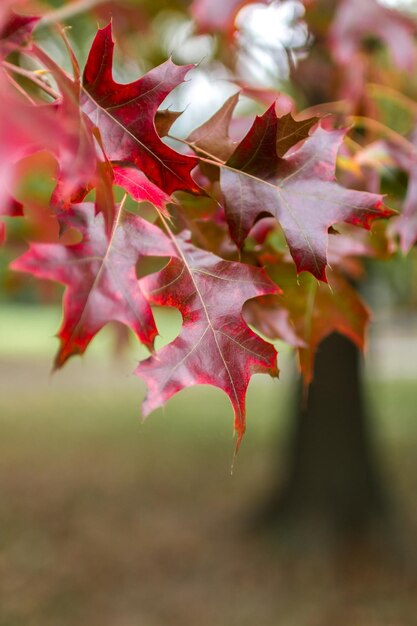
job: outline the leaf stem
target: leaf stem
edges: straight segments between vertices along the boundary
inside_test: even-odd
[[[205,162],[219,166],[226,164],[222,160],[203,149],[199,147],[194,143],[177,137],[173,135],[168,134],[167,137],[174,140],[179,142],[193,149],[194,151],[199,152],[209,157],[209,160],[196,154],[195,156],[201,160]]]
[[[32,105],[36,105],[36,102],[31,97],[22,87],[8,72],[6,72],[6,76],[8,81],[14,86],[16,90],[24,96]]]
[[[35,74],[34,71],[28,70],[10,63],[6,61],[3,61],[3,66],[8,70],[24,77],[30,80],[54,99],[58,99],[60,96],[60,94],[50,87]]]

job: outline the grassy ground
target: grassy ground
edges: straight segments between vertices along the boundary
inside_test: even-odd
[[[37,317],[33,310],[0,312],[0,626],[253,626],[412,626],[417,623],[417,583],[413,545],[417,534],[416,381],[369,382],[369,402],[374,408],[374,424],[384,462],[386,480],[394,488],[399,509],[405,513],[399,535],[405,548],[401,560],[388,549],[356,547],[350,554],[327,554],[317,548],[301,554],[284,536],[272,542],[244,532],[245,523],[268,491],[275,474],[281,472],[291,377],[284,372],[282,382],[274,383],[255,377],[248,399],[249,428],[232,477],[230,471],[233,449],[230,408],[222,393],[210,388],[190,389],[176,397],[142,425],[137,415],[144,388],[130,373],[134,367],[133,355],[112,363],[107,357],[108,336],[83,362],[77,360],[51,379],[48,374],[52,346],[44,338],[56,324],[56,311]],[[176,330],[167,326],[166,335]]]

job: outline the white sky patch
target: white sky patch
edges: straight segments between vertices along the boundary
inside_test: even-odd
[[[190,71],[187,76],[186,82],[177,87],[166,99],[161,107],[184,112],[172,127],[172,134],[181,137],[185,137],[194,129],[203,123],[217,111],[228,97],[237,91],[237,87],[229,81],[230,77],[225,67],[220,64],[218,66],[202,67],[198,67]]]
[[[303,18],[305,10],[303,4],[297,0],[273,1],[270,5],[258,4],[251,4],[243,8],[238,14],[236,20],[236,25],[238,29],[237,43],[239,48],[238,69],[240,76],[264,86],[275,86],[277,82],[287,80],[290,72],[290,62],[295,63],[306,47],[309,40],[308,30]]]
[[[392,9],[396,9],[403,12],[412,14],[417,15],[417,0],[376,0],[382,5]]]

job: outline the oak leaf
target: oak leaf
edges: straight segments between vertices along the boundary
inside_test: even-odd
[[[198,193],[200,189],[191,176],[191,171],[198,163],[196,157],[180,154],[162,142],[155,128],[155,116],[161,103],[172,90],[183,81],[187,73],[193,66],[177,66],[170,60],[155,68],[136,81],[129,84],[120,84],[114,81],[112,71],[114,45],[110,25],[98,31],[91,48],[83,76],[83,85],[82,108],[99,131],[107,157],[110,161],[138,167],[154,183],[163,191],[169,195],[175,191],[180,190]]]
[[[138,202],[150,202],[165,215],[168,215],[166,205],[173,199],[165,193],[158,187],[146,178],[146,176],[136,168],[132,168],[115,166],[113,169],[114,178],[113,182],[127,191],[134,200]]]
[[[121,204],[118,208],[112,233],[107,235],[103,213],[95,214],[95,206],[91,203],[75,205],[61,216],[68,226],[76,229],[82,234],[82,241],[74,245],[50,244],[32,244],[28,252],[13,262],[12,269],[27,272],[39,278],[53,280],[67,286],[63,302],[63,320],[58,335],[61,343],[55,362],[56,367],[61,367],[70,356],[83,353],[97,332],[109,321],[118,321],[130,327],[144,344],[151,349],[157,332],[150,306],[142,292],[136,274],[136,265],[142,256],[170,256],[176,253],[176,249],[160,229],[137,216],[124,212]]]
[[[245,310],[246,319],[271,339],[281,339],[298,348],[300,370],[307,385],[312,381],[314,372],[314,358],[320,343],[333,332],[339,332],[355,343],[360,349],[364,348],[366,332],[370,316],[367,308],[356,291],[339,271],[329,272],[329,285],[319,282],[312,276],[305,274],[297,278],[293,265],[281,263],[268,269],[268,273],[278,282],[283,291],[282,295],[259,300]]]
[[[279,118],[276,114],[275,109],[272,105],[262,117],[257,117],[252,127],[221,170],[221,185],[225,202],[226,214],[232,237],[238,246],[242,247],[245,239],[256,220],[262,214],[272,214],[282,226],[292,256],[299,272],[308,271],[321,280],[326,281],[328,229],[334,224],[342,221],[368,228],[374,219],[390,216],[392,212],[385,208],[380,195],[346,189],[338,184],[335,177],[336,156],[346,131],[317,128],[311,136],[306,137],[313,120],[299,122],[292,135],[280,130],[283,118],[287,127],[289,117]],[[294,148],[283,158],[279,156],[277,149],[287,150],[292,141],[296,144],[303,135],[307,138],[301,147]]]
[[[144,415],[148,414],[183,388],[198,384],[208,384],[221,388],[229,397],[235,413],[235,428],[238,434],[238,446],[245,430],[245,396],[251,375],[255,373],[268,373],[275,378],[278,374],[276,359],[277,353],[272,345],[264,341],[247,326],[242,315],[242,306],[247,300],[270,293],[276,293],[278,289],[262,269],[234,262],[226,261],[187,242],[184,238],[176,238],[179,258],[173,258],[163,270],[140,281],[142,289],[150,303],[175,307],[182,313],[183,324],[180,334],[174,341],[140,364],[135,373],[146,380],[148,387],[148,393],[143,406]]]
[[[0,58],[4,58],[11,53],[18,50],[28,43],[34,28],[39,20],[39,18],[34,16],[26,16],[17,14],[12,11],[0,24]]]

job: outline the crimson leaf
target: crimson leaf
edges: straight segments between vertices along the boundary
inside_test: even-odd
[[[193,246],[182,238],[176,241],[179,258],[173,258],[163,270],[140,281],[142,289],[150,302],[159,305],[166,305],[178,308],[183,316],[183,326],[179,336],[155,355],[140,363],[136,373],[147,381],[148,394],[143,405],[143,412],[146,416],[183,388],[198,384],[209,384],[220,388],[229,396],[235,415],[235,428],[238,434],[238,445],[245,431],[245,397],[251,374],[262,372],[277,377],[276,352],[273,346],[265,342],[247,326],[242,316],[242,307],[244,302],[254,297],[277,292],[277,288],[262,269],[234,262],[229,262]]]
[[[344,136],[345,130],[327,131],[319,127],[298,149],[294,150],[285,158],[278,156],[276,145],[279,140],[281,119],[277,115],[272,105],[262,117],[257,117],[252,127],[221,170],[221,183],[225,201],[226,214],[233,239],[241,247],[257,217],[263,213],[270,213],[280,222],[298,271],[308,271],[321,280],[326,281],[328,229],[334,224],[343,221],[368,228],[374,219],[389,216],[392,212],[383,206],[381,195],[345,189],[336,182],[335,175],[336,156]],[[301,137],[296,132],[293,137],[295,144]],[[288,149],[289,143],[287,139],[284,146]],[[307,122],[304,129],[308,132]]]
[[[83,353],[94,336],[108,321],[119,321],[131,328],[142,342],[151,349],[157,332],[151,310],[140,288],[136,275],[136,263],[142,256],[170,256],[177,253],[170,241],[160,229],[137,216],[127,213],[119,206],[111,236],[107,236],[103,213],[95,214],[95,206],[89,203],[75,205],[61,216],[67,227],[73,227],[82,233],[82,241],[74,245],[48,244],[32,244],[30,250],[12,264],[13,269],[30,273],[39,278],[53,280],[67,285],[63,305],[63,321],[58,334],[61,343],[55,362],[56,367],[61,367],[70,356]]]
[[[157,67],[138,80],[129,84],[120,84],[114,81],[112,74],[112,68],[114,44],[110,25],[98,31],[89,54],[83,77],[83,87],[82,108],[99,130],[107,156],[110,161],[138,166],[159,188],[168,194],[180,190],[198,193],[199,189],[191,176],[191,171],[197,164],[195,157],[179,154],[162,142],[155,129],[155,117],[158,107],[170,92],[183,81],[186,74],[193,66],[177,66],[170,60]]]

